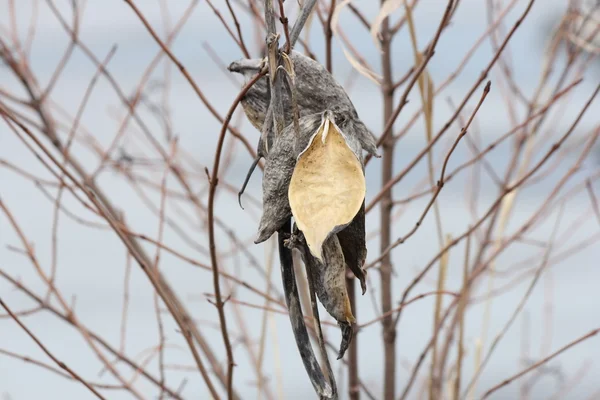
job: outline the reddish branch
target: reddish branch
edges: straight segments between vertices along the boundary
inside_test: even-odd
[[[500,383],[486,391],[481,399],[483,400],[487,398],[492,394],[498,390],[523,376],[528,373],[538,368],[559,355],[573,347],[595,336],[600,332],[600,328],[591,331],[577,339],[564,346],[550,355],[534,363],[527,368],[512,376],[504,380]]]
[[[41,342],[20,320],[4,302],[0,297],[0,304],[4,309],[11,317],[27,334],[46,355],[62,369],[66,371],[68,374],[81,383],[93,393],[96,397],[100,399],[105,400],[105,397],[100,394],[95,388],[81,377],[63,362],[56,358]]]
[[[258,74],[245,85],[236,98],[227,113],[218,139],[214,162],[212,170],[210,174],[210,188],[208,198],[208,222],[209,244],[210,253],[213,272],[213,282],[216,300],[215,304],[218,310],[222,336],[226,350],[228,362],[227,384],[228,398],[231,399],[233,395],[233,371],[234,365],[233,352],[227,329],[227,325],[224,310],[224,303],[221,296],[219,271],[216,247],[214,215],[214,204],[218,180],[219,169],[225,136],[227,131],[228,125],[237,107],[246,93],[267,71]]]

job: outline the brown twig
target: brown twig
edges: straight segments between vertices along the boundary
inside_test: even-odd
[[[329,10],[327,20],[324,26],[325,46],[325,51],[326,67],[331,74],[332,70],[332,39],[333,35],[332,26],[331,27],[333,15],[336,5],[336,0],[331,0],[329,7]]]
[[[389,18],[385,18],[381,25],[381,46],[382,52],[381,59],[383,75],[382,95],[383,101],[383,122],[390,121],[388,129],[391,129],[394,97],[391,50],[392,34],[390,30]],[[394,400],[396,389],[396,333],[391,314],[381,320],[382,328],[382,339],[384,347],[383,400]],[[392,310],[392,280],[393,266],[389,253],[382,254],[380,272],[381,292],[381,311],[384,316]],[[391,189],[383,193],[380,215],[380,230],[381,234],[380,247],[382,253],[390,246],[392,233],[391,228],[392,194]],[[383,147],[381,178],[383,184],[392,178],[394,154],[394,142],[386,138],[385,131],[380,142]],[[385,0],[380,2],[383,6]]]
[[[214,398],[218,398],[217,392],[211,382],[207,372],[193,343],[192,338],[186,326],[192,318],[184,318],[184,314],[183,307],[178,305],[178,302],[170,289],[163,280],[162,276],[152,273],[149,268],[151,264],[137,243],[124,232],[114,216],[116,213],[106,197],[105,199],[100,190],[91,190],[92,185],[84,186],[69,172],[62,165],[30,130],[18,121],[11,115],[6,113],[1,106],[2,118],[8,123],[10,128],[23,140],[11,123],[16,124],[43,152],[79,189],[85,193],[88,198],[94,205],[110,225],[146,273],[152,283],[170,309],[173,316],[182,330],[197,364],[201,374]],[[76,168],[80,173],[84,170],[80,167]],[[76,164],[71,158],[70,165]],[[200,339],[200,335],[195,335],[196,340]]]
[[[134,3],[130,0],[123,0],[129,5],[159,46],[180,71],[204,105],[209,111],[219,122],[223,124],[224,120],[213,106],[195,81],[185,67],[166,45],[158,36],[147,20]],[[248,141],[237,130],[227,124],[228,128],[235,137],[245,142]],[[251,154],[254,155],[254,148],[248,143],[246,145]]]
[[[412,89],[427,66],[434,54],[435,50],[443,29],[447,26],[452,9],[453,0],[448,0],[445,12],[441,20],[433,39],[424,52],[422,62],[416,69],[412,77],[399,101],[398,105],[394,111],[390,113],[389,118],[385,120],[385,125],[377,144],[381,145],[386,141],[388,136],[392,135],[392,127],[403,108],[407,103],[407,99]],[[393,88],[393,82],[389,82],[388,87]],[[365,164],[369,161],[370,157],[366,157]]]
[[[159,381],[139,365],[114,348],[105,340],[101,337],[90,331],[82,325],[76,325],[72,314],[68,314],[60,311],[50,304],[44,302],[42,298],[37,296],[20,282],[5,273],[4,271],[0,270],[0,275],[41,307],[65,322],[73,326],[77,329],[82,329],[86,335],[87,335],[120,361],[132,368],[132,370],[137,371],[149,381],[160,387]],[[169,388],[165,387],[167,393],[174,398],[181,400],[183,399]]]
[[[231,15],[238,34],[238,36],[240,47],[243,53],[246,58],[251,58],[250,54],[244,42],[243,36],[241,30],[241,26],[235,13],[231,5],[231,4],[230,0],[226,0],[226,3]]]
[[[248,90],[263,76],[259,73],[244,86],[234,101],[225,117],[218,140],[212,172],[210,174],[210,186],[207,211],[208,211],[208,225],[209,245],[213,275],[213,282],[216,300],[215,304],[218,310],[222,336],[225,345],[228,361],[227,386],[228,398],[232,400],[233,392],[233,370],[234,366],[233,351],[231,347],[224,309],[224,303],[221,295],[219,279],[219,269],[217,261],[216,246],[214,223],[214,204],[218,180],[220,161],[225,137],[229,123],[235,110]]]
[[[439,179],[436,184],[436,190],[419,218],[412,229],[405,235],[401,237],[382,250],[382,254],[375,260],[371,262],[371,265],[381,262],[383,268],[383,258],[394,248],[403,243],[415,233],[421,225],[427,214],[435,202],[436,199],[444,186],[446,169],[452,154],[460,141],[466,134],[470,125],[490,90],[491,84],[489,80],[484,88],[482,96],[466,124],[461,130],[461,131],[454,142],[443,163]],[[443,248],[448,248],[448,245]]]
[[[227,23],[224,19],[220,11],[214,6],[210,0],[206,0],[206,2],[220,21],[222,25],[223,25],[230,36],[238,46],[243,53],[246,58],[251,58],[245,46],[242,41],[239,23],[233,12],[228,0],[227,4],[236,24],[236,27],[238,31],[238,36],[235,35]]]
[[[289,29],[289,21],[285,14],[285,12],[283,2],[285,0],[278,0],[279,8],[279,15],[280,15],[279,19],[282,24],[286,41],[285,48],[285,52],[290,54],[291,48],[290,36]]]
[[[512,376],[504,380],[500,383],[486,391],[484,395],[480,398],[483,400],[489,397],[493,393],[535,369],[538,368],[562,353],[575,346],[595,336],[600,332],[600,328],[591,331],[577,339],[564,346],[548,356],[534,363],[527,368]]]
[[[46,355],[62,369],[66,371],[69,375],[89,389],[97,398],[105,400],[105,397],[100,394],[95,388],[81,377],[63,362],[57,359],[41,342],[20,320],[5,303],[0,297],[0,304],[4,309],[12,318],[27,334]]]

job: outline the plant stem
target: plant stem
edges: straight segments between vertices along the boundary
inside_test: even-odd
[[[392,315],[382,319],[384,351],[384,400],[393,400],[395,396],[396,346],[396,332]],[[391,46],[391,36],[388,17],[382,23],[381,33],[383,82],[382,89],[384,114],[383,115],[383,125],[390,119],[393,113],[393,97],[394,93],[392,73]],[[388,313],[392,308],[392,264],[389,252],[381,260],[380,272],[382,289],[381,288],[382,313]],[[381,236],[380,248],[383,253],[391,243],[391,231],[392,193],[390,188],[382,196],[380,212]],[[381,174],[383,186],[393,177],[393,166],[394,146],[393,135],[388,135],[386,139],[382,144],[383,150],[382,169]],[[382,0],[382,6],[386,0]]]

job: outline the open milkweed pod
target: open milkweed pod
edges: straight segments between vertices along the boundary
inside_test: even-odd
[[[253,85],[251,89],[247,91],[241,101],[242,106],[247,117],[251,124],[261,132],[270,101],[270,87],[263,76],[259,81]],[[242,59],[231,63],[228,67],[228,71],[238,73],[244,76],[244,85],[258,73],[261,71],[265,63],[265,59]]]
[[[376,140],[372,134],[360,120],[353,104],[344,89],[326,69],[322,64],[296,51],[292,51],[288,56],[295,75],[294,81],[297,100],[297,106],[300,118],[309,115],[323,112],[325,107],[338,114],[347,116],[354,126],[355,133],[364,150],[378,158]],[[271,98],[268,75],[258,80],[248,91],[241,101],[246,115],[251,123],[261,132]],[[244,75],[246,81],[256,74],[264,64],[264,59],[246,59],[233,62],[229,67],[230,71]],[[292,123],[293,111],[291,97],[289,91],[284,91],[283,96],[284,122],[286,127]]]
[[[363,201],[363,204],[351,223],[344,229],[337,233],[338,240],[341,246],[346,264],[353,273],[355,277],[359,279],[363,296],[366,291],[366,270],[363,269],[367,254],[365,224],[365,205]]]
[[[262,243],[274,234],[292,215],[288,199],[288,188],[296,162],[297,154],[295,149],[300,145],[305,147],[321,122],[321,114],[314,114],[299,119],[299,136],[296,135],[293,125],[289,125],[275,141],[271,150],[266,157],[262,184],[263,192],[263,211],[259,225],[258,233],[255,243]]]
[[[304,235],[295,228],[295,232],[291,241],[293,247],[299,250],[307,270],[307,276],[309,280],[309,284],[314,290],[319,300],[328,313],[337,321],[342,333],[342,338],[338,355],[338,359],[342,358],[353,337],[353,330],[351,324],[355,322],[347,290],[345,277],[346,265],[342,248],[336,235],[330,236],[323,245],[323,263],[312,255],[307,245]]]
[[[360,281],[363,296],[366,291],[366,272],[363,268],[367,256],[365,222],[365,205],[363,200],[362,206],[349,225],[337,233],[344,255],[345,260],[347,265],[353,273]],[[347,143],[360,161],[364,175],[364,160],[362,152],[364,148],[360,142],[359,137],[355,132],[361,129],[359,124],[351,123],[343,119],[335,118],[341,121],[337,124],[346,135]]]
[[[323,262],[322,245],[328,237],[340,231],[350,224],[362,206],[366,191],[366,184],[360,157],[356,155],[349,143],[355,142],[352,137],[347,137],[335,123],[333,113],[327,110],[323,115],[321,124],[305,148],[299,155],[290,181],[288,190],[289,204],[297,226],[303,233],[310,251],[319,261]]]
[[[289,312],[289,316],[297,346],[307,373],[314,388],[320,399],[338,398],[336,394],[337,390],[334,376],[330,372],[328,380],[324,375],[321,367],[314,353],[302,311],[302,303],[298,291],[293,263],[292,248],[297,247],[299,243],[290,236],[290,221],[288,220],[278,232],[279,253],[281,266],[282,280],[287,308]],[[325,359],[328,371],[332,371],[331,370],[322,338],[322,332],[319,325],[317,329],[317,333],[320,343],[321,356]],[[318,308],[314,314],[315,320],[318,320]]]
[[[283,90],[284,127],[292,124],[295,109],[299,118],[323,112],[325,107],[335,112],[337,116],[343,116],[343,123],[336,121],[346,135],[357,140],[364,151],[376,157],[381,157],[377,152],[376,139],[360,119],[349,97],[343,88],[321,64],[298,52],[293,51],[284,58],[288,69],[293,72],[294,97],[296,102],[294,107],[290,90]],[[265,157],[273,145],[273,132],[265,125],[271,100],[269,79],[268,75],[259,79],[247,92],[241,100],[242,105],[249,122],[262,133],[257,148],[257,156],[245,180],[239,196],[241,206],[241,196],[259,158]],[[266,59],[242,59],[231,63],[228,68],[232,72],[238,73],[244,76],[246,83],[264,67]]]
[[[345,261],[342,249],[339,241],[337,235],[331,235],[323,245],[323,264],[318,266],[316,286],[316,292],[318,297],[330,315],[340,322],[355,323],[355,318],[353,315],[346,287],[345,278]]]

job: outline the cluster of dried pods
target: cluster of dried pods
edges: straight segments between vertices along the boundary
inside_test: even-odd
[[[346,265],[360,281],[363,295],[366,289],[364,265],[367,252],[365,240],[365,198],[364,151],[377,156],[375,138],[362,122],[344,89],[322,65],[294,50],[288,55],[284,55],[287,87],[283,94],[284,128],[279,135],[269,137],[264,127],[271,101],[271,92],[268,75],[261,78],[248,90],[241,102],[248,120],[262,133],[257,152],[265,161],[263,180],[263,211],[255,243],[262,243],[279,231],[281,251],[295,249],[299,251],[306,268],[312,297],[316,295],[329,314],[336,319],[342,331],[342,341],[337,359],[343,356],[352,338],[352,325],[355,321],[350,304],[345,281]],[[310,377],[313,366],[304,348],[311,345],[305,332],[296,333],[296,329],[305,328],[295,283],[286,286],[286,269],[292,268],[291,257],[280,254],[284,276],[284,289],[292,287],[286,298],[299,349]],[[244,59],[230,64],[230,71],[242,74],[249,79],[261,71],[266,61],[262,59]],[[318,390],[325,398],[329,390]],[[294,221],[292,230],[289,222],[292,216]]]

